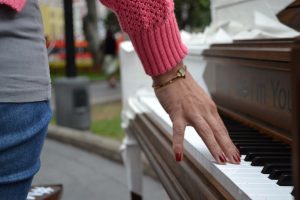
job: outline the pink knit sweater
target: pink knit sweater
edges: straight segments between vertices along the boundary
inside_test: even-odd
[[[26,0],[0,0],[0,4],[4,4],[11,7],[12,8],[19,12],[20,11],[21,11],[26,2]]]
[[[105,5],[115,12],[122,27],[123,31],[127,32],[143,65],[145,70],[148,75],[155,76],[165,73],[174,67],[184,58],[187,53],[187,49],[183,43],[182,43],[174,12],[174,5],[173,0],[99,0]],[[0,4],[5,4],[18,11],[20,11],[24,5],[26,0],[0,0]]]

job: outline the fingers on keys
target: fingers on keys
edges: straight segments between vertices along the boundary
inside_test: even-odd
[[[214,158],[218,164],[225,164],[227,160],[226,157],[223,152],[215,137],[213,132],[206,120],[200,116],[193,118],[192,123],[193,126],[204,142]]]
[[[206,145],[218,164],[224,164],[227,162],[234,164],[240,164],[240,153],[232,142],[226,129],[222,122],[218,118],[212,115],[208,115],[204,118],[199,115],[197,117],[193,116],[190,120],[192,125],[203,140]],[[183,147],[184,135],[185,129],[187,125],[183,117],[178,117],[173,120],[173,146],[174,156],[177,162],[182,161],[183,157]]]
[[[209,114],[205,116],[205,119],[208,124],[210,127],[213,133],[214,137],[224,153],[226,157],[227,162],[234,164],[239,164],[240,162],[240,156],[237,149],[230,139],[228,132],[224,125],[218,119],[216,115],[214,116]]]
[[[184,118],[178,118],[173,121],[173,149],[176,161],[178,162],[182,161],[183,157],[183,146],[184,134],[186,126],[186,124],[183,119]]]

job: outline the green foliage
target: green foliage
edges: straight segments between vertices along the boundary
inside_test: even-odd
[[[181,29],[185,29],[190,31],[199,30],[197,31],[202,30],[207,26],[208,26],[211,20],[210,7],[210,1],[208,0],[174,0],[175,4],[175,12],[178,22],[178,24]]]
[[[103,104],[92,105],[92,120],[91,127],[90,131],[95,134],[98,135],[111,138],[114,139],[121,140],[123,139],[125,135],[123,130],[121,127],[121,115],[122,105],[120,101],[116,101],[118,102],[111,102]],[[54,115],[50,123],[54,125],[56,125],[56,118]]]
[[[113,138],[120,140],[124,137],[124,133],[121,127],[121,117],[119,116],[117,116],[110,119],[105,119],[97,121],[94,121],[92,122],[91,131],[96,134],[108,137]]]
[[[185,29],[190,31],[197,30],[199,31],[204,29],[205,27],[209,25],[211,20],[210,7],[210,0],[174,0],[175,4],[175,12],[178,22],[178,24],[181,29]],[[105,20],[106,27],[111,29],[114,33],[120,31],[120,27],[116,15],[112,12],[110,12]]]
[[[116,101],[118,102],[111,102],[103,104],[93,105],[92,108],[92,118],[91,131],[95,134],[104,136],[117,139],[120,140],[124,137],[124,133],[121,127],[121,115],[122,105],[120,101]]]
[[[78,76],[83,76],[89,78],[90,81],[102,81],[106,79],[105,75],[103,73],[91,72],[80,72],[79,71]],[[50,77],[51,75],[51,80],[53,81],[58,78],[65,77],[65,73],[63,72],[55,72],[57,73],[51,72]]]

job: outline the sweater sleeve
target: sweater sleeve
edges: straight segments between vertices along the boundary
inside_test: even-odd
[[[129,36],[138,55],[144,67],[146,73],[151,76],[156,76],[164,73],[170,70],[178,64],[187,54],[187,48],[182,42],[174,12],[174,4],[173,0],[99,0],[105,5],[114,11],[117,15],[122,28]]]
[[[0,0],[0,4],[3,4],[10,7],[18,12],[21,11],[24,6],[26,2],[26,0]]]

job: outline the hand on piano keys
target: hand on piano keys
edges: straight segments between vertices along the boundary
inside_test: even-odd
[[[169,115],[173,124],[173,149],[176,161],[180,162],[183,157],[183,146],[184,134],[186,126],[193,126],[205,143],[218,164],[224,164],[227,162],[234,164],[240,164],[240,154],[238,150],[231,140],[222,120],[219,115],[215,103],[196,82],[188,71],[186,73],[186,77],[175,81],[170,84],[158,89],[155,89],[155,93],[161,105]],[[169,72],[158,77],[153,77],[154,85],[159,85],[169,80],[173,77],[175,77],[178,70],[182,66],[181,62],[179,65]]]

